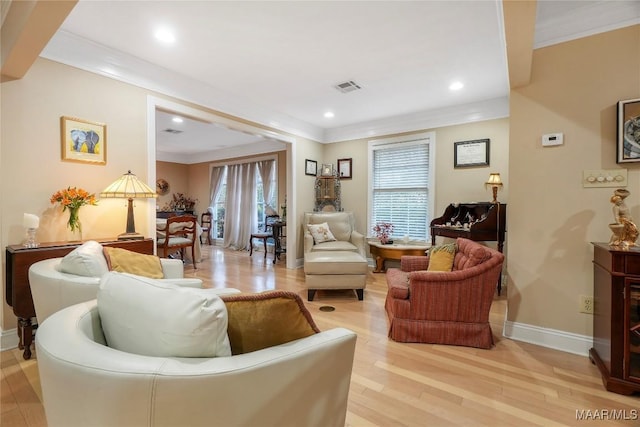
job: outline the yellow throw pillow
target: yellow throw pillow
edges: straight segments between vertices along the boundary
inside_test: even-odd
[[[160,279],[164,277],[162,267],[160,262],[160,258],[154,255],[150,255],[142,254],[119,248],[110,247],[104,246],[104,253],[110,271],[114,271],[124,273],[128,273],[155,279]]]
[[[234,294],[221,296],[227,308],[228,318],[228,334],[233,355],[246,353],[282,344],[320,332],[301,299],[297,294],[287,291],[268,291],[255,294]]]
[[[451,271],[453,266],[457,245],[454,243],[447,244],[433,247],[429,250],[429,262],[427,271]]]

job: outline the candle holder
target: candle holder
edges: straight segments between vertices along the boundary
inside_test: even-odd
[[[28,248],[37,248],[39,245],[35,238],[35,233],[36,235],[37,228],[27,228],[26,236],[27,236],[24,246]]]

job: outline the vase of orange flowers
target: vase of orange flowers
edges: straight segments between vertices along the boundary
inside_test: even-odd
[[[63,212],[69,210],[69,218],[67,222],[68,234],[68,240],[73,241],[82,241],[82,225],[79,216],[79,211],[82,206],[87,205],[97,205],[97,201],[94,193],[90,193],[81,188],[73,187],[69,187],[58,191],[51,196],[50,202],[53,204],[59,203]]]

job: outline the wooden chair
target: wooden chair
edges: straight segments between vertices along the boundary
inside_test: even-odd
[[[168,218],[164,229],[157,230],[161,235],[157,239],[158,254],[162,248],[163,257],[166,258],[172,253],[178,250],[180,251],[181,258],[184,262],[184,249],[190,247],[191,251],[194,268],[196,268],[195,246],[195,242],[197,231],[197,218],[192,215],[185,215]]]
[[[274,239],[272,224],[280,219],[280,216],[276,214],[277,215],[268,215],[265,217],[264,232],[251,233],[249,242],[250,252],[250,256],[252,256],[253,248],[253,239],[260,239],[263,241],[264,249],[264,257],[266,260],[267,250],[267,243],[268,239]]]
[[[201,217],[201,221],[200,223],[203,233],[206,233],[207,240],[207,244],[211,246],[211,239],[212,215],[209,211],[202,213]],[[201,245],[202,243],[202,233],[199,237],[200,241]]]

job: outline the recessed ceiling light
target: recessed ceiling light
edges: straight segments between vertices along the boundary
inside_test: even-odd
[[[332,118],[336,115],[331,111],[328,111],[324,113],[324,117],[327,118]]]
[[[154,34],[156,38],[157,39],[162,42],[167,44],[171,44],[175,42],[176,40],[174,33],[170,29],[166,28],[161,28],[157,30],[156,30],[155,34]]]
[[[451,83],[449,87],[450,90],[455,91],[462,89],[464,86],[464,84],[463,83],[459,81],[454,81],[456,82]]]
[[[178,123],[182,123],[184,120],[180,117],[173,117],[172,120],[173,122]]]

